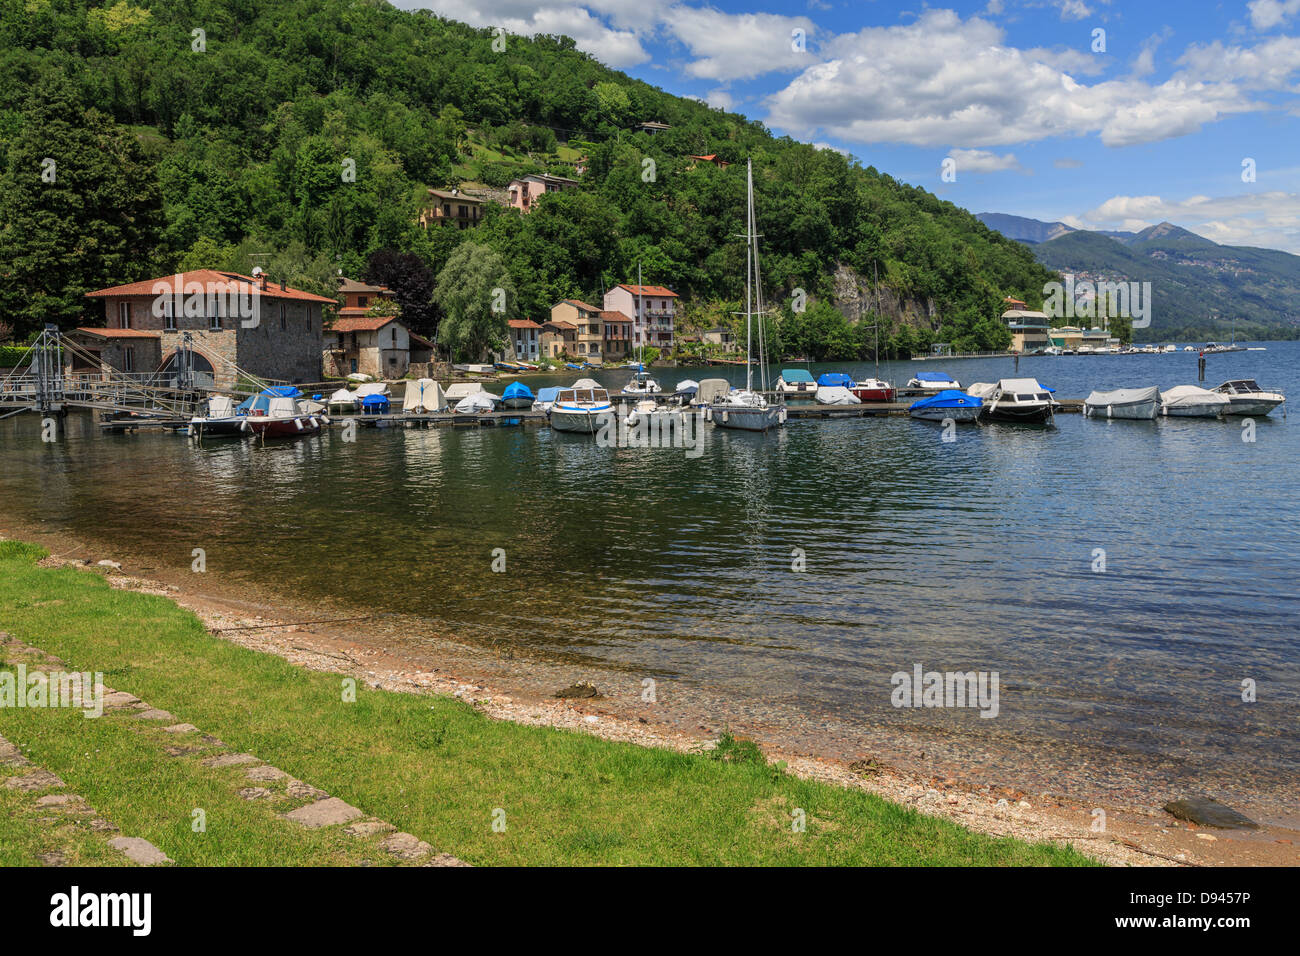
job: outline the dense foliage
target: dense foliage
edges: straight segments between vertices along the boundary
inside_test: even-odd
[[[0,205],[0,304],[23,333],[49,318],[66,324],[95,317],[79,303],[82,290],[198,265],[247,271],[255,264],[310,290],[332,293],[335,273],[363,276],[378,252],[416,255],[435,276],[467,237],[496,251],[511,275],[519,314],[540,319],[562,297],[597,299],[605,287],[632,278],[640,261],[646,281],[670,285],[694,303],[735,299],[743,277],[743,159],[753,159],[769,301],[779,308],[797,288],[820,300],[834,293],[829,277],[840,263],[868,276],[874,267],[897,296],[934,304],[936,318],[914,328],[888,328],[884,339],[899,348],[922,347],[935,337],[984,348],[1006,333],[995,320],[1003,294],[1036,301],[1050,275],[1024,247],[990,231],[961,209],[838,154],[773,136],[759,124],[656,89],[596,63],[563,37],[509,38],[500,52],[491,32],[363,0],[0,0],[0,135],[6,173]],[[478,230],[422,229],[417,222],[425,187],[456,186],[467,180],[499,187],[526,169],[573,175],[585,158],[580,190],[546,196],[527,217],[492,203]],[[819,311],[788,328],[789,350],[825,354],[861,351],[868,335]],[[60,162],[60,193],[41,182],[39,161],[48,155]],[[672,126],[655,136],[635,129],[645,119]],[[105,214],[105,200],[130,210],[129,221]],[[45,120],[55,89],[62,126]],[[704,153],[732,162],[728,168],[691,159]]]

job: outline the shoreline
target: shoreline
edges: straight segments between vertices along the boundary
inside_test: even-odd
[[[939,776],[868,756],[863,767],[775,742],[759,728],[739,727],[688,712],[639,702],[634,694],[558,700],[541,689],[576,684],[564,676],[580,672],[592,677],[593,666],[575,667],[508,654],[492,660],[490,650],[446,638],[414,655],[409,648],[394,647],[346,616],[318,613],[321,624],[295,624],[290,607],[251,602],[178,584],[166,574],[146,576],[126,565],[121,570],[93,567],[100,555],[72,557],[67,538],[31,530],[16,534],[7,528],[4,535],[38,542],[52,551],[44,566],[75,565],[106,574],[112,587],[163,596],[197,615],[212,633],[237,645],[279,657],[310,670],[344,673],[389,691],[442,694],[465,700],[493,719],[573,730],[611,740],[681,751],[710,747],[724,729],[755,738],[769,759],[784,761],[796,776],[864,790],[981,833],[1073,844],[1083,852],[1111,865],[1300,865],[1300,830],[1271,820],[1261,832],[1207,831],[1176,820],[1159,809],[1048,791],[1031,793],[978,780],[978,775],[949,767]],[[1094,808],[1106,811],[1107,830],[1102,834],[1091,829]],[[604,667],[606,677],[595,682],[608,688],[614,671]]]

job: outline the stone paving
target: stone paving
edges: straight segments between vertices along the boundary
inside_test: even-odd
[[[247,767],[246,778],[256,784],[276,784],[276,789],[253,784],[235,788],[238,796],[249,801],[268,800],[281,795],[310,802],[281,814],[285,820],[310,829],[341,826],[345,834],[363,840],[386,834],[376,847],[400,863],[430,866],[468,866],[450,854],[436,853],[431,845],[411,834],[396,831],[394,825],[367,815],[363,810],[306,783],[248,753],[211,754],[205,747],[181,742],[163,747],[163,752],[178,759],[209,753],[198,762],[214,772],[233,767]],[[30,793],[64,788],[64,782],[48,770],[36,766],[4,737],[0,737],[0,786]],[[119,828],[93,811],[82,797],[68,792],[39,796],[34,804],[52,813],[71,812],[88,815],[90,829],[112,834]],[[104,711],[135,711],[135,717],[145,721],[170,722],[178,720],[172,713],[151,706],[131,693],[104,687]],[[137,837],[117,836],[108,843],[133,862],[147,867],[175,862],[147,840]],[[53,665],[57,660],[37,648],[19,642],[0,631],[0,643],[34,661]],[[218,738],[202,733],[193,723],[172,723],[163,730],[178,736],[196,735],[209,747],[225,747]],[[60,850],[39,855],[43,865],[65,865],[65,856]],[[6,768],[22,771],[12,776],[4,776]]]

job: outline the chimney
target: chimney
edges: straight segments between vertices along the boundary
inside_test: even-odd
[[[265,291],[267,287],[267,277],[264,271],[258,275],[260,290]]]
[[[283,276],[282,276],[279,282],[280,288],[283,292],[286,288],[285,280]]]

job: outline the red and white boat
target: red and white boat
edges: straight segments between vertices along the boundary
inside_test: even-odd
[[[319,433],[326,418],[318,413],[306,412],[293,397],[270,397],[265,408],[254,407],[249,409],[243,427],[260,439],[300,437]]]
[[[849,389],[853,395],[863,402],[894,402],[896,397],[896,389],[888,383],[875,378],[869,378],[854,383]]]

